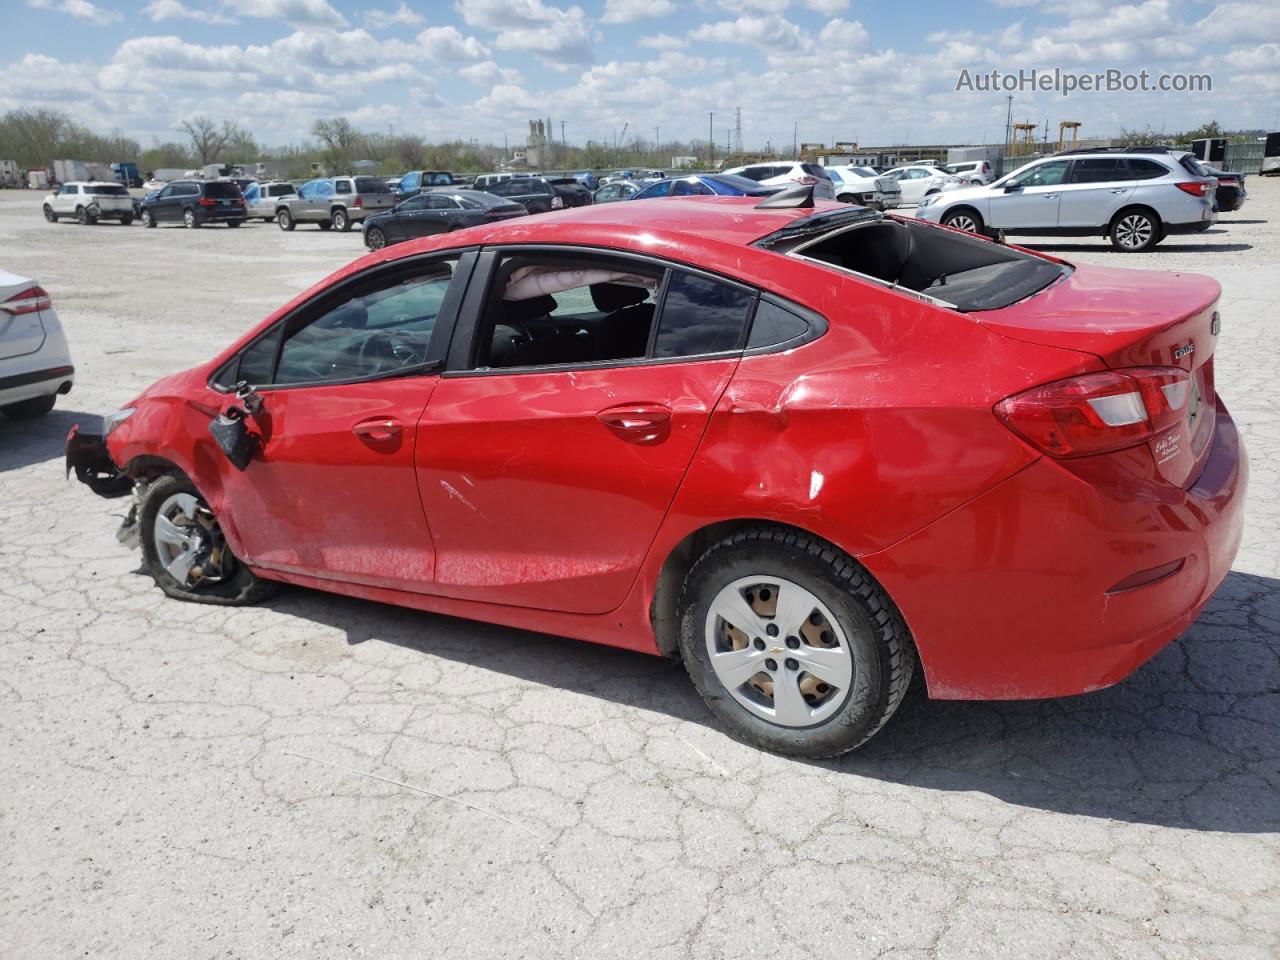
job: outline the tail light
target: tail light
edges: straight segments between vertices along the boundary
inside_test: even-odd
[[[51,300],[48,294],[42,287],[34,285],[16,294],[0,305],[0,309],[13,316],[34,313],[51,307]]]
[[[1179,367],[1147,367],[1088,374],[1047,384],[1004,399],[994,407],[995,414],[1008,428],[1045,453],[1058,458],[1071,458],[1115,451],[1144,443],[1182,421],[1192,386],[1189,373]]]
[[[792,177],[791,180],[799,184],[807,185],[817,184],[817,178],[812,176],[804,175],[797,177]]]
[[[351,205],[352,207],[359,208],[363,207],[363,200],[361,196],[357,195],[354,199]]]
[[[1217,180],[1210,180],[1208,181],[1178,182],[1175,185],[1184,192],[1194,196],[1202,197],[1207,196],[1217,188]]]
[[[199,205],[209,207],[217,205],[217,201],[208,197],[202,197],[197,201]]]

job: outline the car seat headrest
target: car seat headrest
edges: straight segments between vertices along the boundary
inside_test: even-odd
[[[501,322],[510,323],[522,323],[548,315],[555,310],[558,304],[554,297],[545,294],[540,296],[519,300],[503,301],[501,313]]]
[[[590,285],[589,289],[593,303],[599,312],[612,312],[644,302],[649,297],[649,292],[646,288],[625,284],[603,282]]]

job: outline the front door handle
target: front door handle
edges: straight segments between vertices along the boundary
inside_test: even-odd
[[[1113,194],[1121,194],[1126,193],[1128,188],[1118,188],[1116,189],[1111,189],[1109,192]]]
[[[1042,195],[1044,199],[1055,199],[1059,196],[1055,193],[1046,194]]]
[[[671,410],[664,405],[653,403],[620,404],[600,411],[596,418],[623,439],[633,443],[656,443],[666,438],[670,428]]]
[[[402,433],[403,425],[399,420],[392,418],[374,418],[359,422],[352,427],[352,431],[357,437],[377,442],[384,442],[396,438]]]

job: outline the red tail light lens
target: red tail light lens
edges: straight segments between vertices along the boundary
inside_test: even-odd
[[[1217,184],[1216,180],[1209,181],[1177,182],[1175,185],[1184,192],[1194,196],[1198,196],[1203,197],[1216,190]]]
[[[357,195],[354,199],[352,206],[358,208],[363,207],[363,202],[362,197]]]
[[[14,316],[32,313],[51,307],[51,300],[47,292],[41,287],[37,285],[26,289],[16,294],[0,305],[0,309]]]
[[[216,205],[217,201],[211,198],[207,197],[202,197],[197,201],[199,205],[208,207]]]
[[[995,414],[1008,428],[1045,453],[1058,458],[1072,458],[1110,452],[1144,443],[1180,422],[1185,413],[1191,386],[1190,374],[1181,368],[1149,367],[1089,374],[1043,385],[1005,399],[994,407]]]

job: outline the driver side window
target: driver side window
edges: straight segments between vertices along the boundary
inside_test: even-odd
[[[438,315],[456,267],[456,259],[428,263],[408,275],[402,272],[385,275],[353,288],[337,303],[330,301],[315,312],[305,311],[289,319],[270,384],[283,385],[357,380],[396,374],[427,362],[430,343]]]
[[[1068,161],[1064,160],[1041,164],[1013,179],[1012,184],[1021,187],[1044,186],[1058,185],[1062,183],[1068,168]]]

